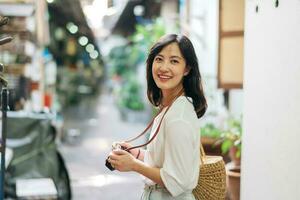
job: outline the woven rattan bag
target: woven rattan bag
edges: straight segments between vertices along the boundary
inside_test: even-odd
[[[222,157],[220,156],[207,156],[204,151],[202,144],[200,146],[201,158],[201,162],[198,183],[196,187],[193,191],[194,196],[198,200],[223,200],[225,199],[226,191],[226,177],[225,164]]]

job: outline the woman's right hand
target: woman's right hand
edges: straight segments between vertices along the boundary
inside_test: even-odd
[[[125,147],[127,149],[133,147],[133,145],[129,143],[123,142],[118,143],[123,147]],[[139,152],[139,148],[135,148],[137,149],[133,149],[128,152],[130,153],[136,158]]]

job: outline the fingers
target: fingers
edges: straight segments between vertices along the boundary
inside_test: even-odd
[[[127,143],[123,141],[119,143],[121,144],[120,145],[125,147],[128,148],[132,147],[133,146],[129,143]]]
[[[112,167],[116,169],[117,161],[118,160],[114,160],[109,157],[108,156],[108,161],[111,165]]]
[[[115,153],[110,153],[109,155],[109,159],[114,160],[118,160],[119,159],[119,155],[113,154]]]
[[[118,161],[113,159],[109,157],[108,159],[108,163],[109,161],[112,165],[116,165]]]
[[[121,170],[125,168],[128,164],[130,160],[129,156],[130,157],[132,157],[132,155],[126,151],[122,150],[112,150],[114,151],[110,152],[108,159],[108,161],[112,166],[115,169],[120,171]]]
[[[116,155],[124,155],[128,154],[128,152],[124,150],[118,149],[117,150],[113,150],[112,153]]]
[[[109,158],[111,158],[113,160],[118,160],[122,158],[119,156],[130,154],[126,151],[122,150],[114,150],[109,154]]]

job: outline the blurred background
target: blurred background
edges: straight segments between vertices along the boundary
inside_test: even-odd
[[[282,61],[270,62],[275,57],[281,57],[281,52],[273,52],[274,41],[279,41],[277,34],[287,35],[281,44],[276,43],[277,47],[282,47],[292,40],[299,44],[299,30],[295,28],[299,21],[299,2],[281,4],[281,1],[267,2],[238,0],[0,0],[0,10],[1,20],[8,16],[9,22],[0,26],[1,37],[13,36],[13,41],[0,46],[0,61],[4,66],[3,77],[7,80],[8,98],[9,110],[7,114],[7,138],[2,137],[1,154],[5,153],[5,172],[4,191],[6,199],[92,199],[110,200],[121,199],[128,200],[139,199],[143,190],[143,178],[133,173],[110,172],[104,165],[106,157],[110,151],[112,142],[125,140],[139,134],[150,120],[155,111],[148,101],[146,95],[146,72],[145,63],[150,47],[158,38],[167,33],[175,33],[187,35],[194,45],[198,59],[208,105],[208,113],[199,121],[200,127],[201,141],[208,155],[222,155],[226,163],[227,177],[227,199],[235,200],[240,199],[241,156],[247,165],[242,165],[246,178],[243,197],[248,200],[252,186],[256,184],[251,178],[256,176],[254,171],[261,169],[261,176],[266,170],[266,163],[260,163],[261,168],[253,168],[257,155],[265,156],[278,154],[282,157],[292,150],[282,150],[287,142],[275,152],[263,150],[273,148],[277,143],[268,143],[271,131],[278,140],[282,139],[278,127],[266,129],[267,125],[280,121],[280,117],[273,118],[271,107],[266,115],[265,109],[268,103],[280,97],[268,92],[277,76],[272,73],[282,74],[284,60],[295,60],[294,54],[282,56]],[[273,198],[264,197],[264,191],[257,189],[256,199],[280,199],[281,194],[272,193],[281,186],[275,184],[270,186],[268,192],[274,194]],[[298,84],[288,82],[299,79],[299,67],[286,72],[295,75],[290,79],[286,78],[284,83],[293,87]],[[289,199],[300,199],[300,193],[293,189],[300,185],[292,181],[292,191]],[[286,118],[299,114],[299,106],[289,115],[284,115],[282,110],[277,116]],[[299,92],[295,92],[289,105],[294,105],[300,98]],[[279,129],[284,131],[287,126],[296,132],[300,129],[287,123]],[[288,13],[289,8],[294,21],[278,17]],[[273,29],[271,18],[276,18],[280,25]],[[251,150],[254,144],[261,144],[255,153]],[[266,177],[270,177],[278,171],[269,170]],[[279,101],[272,106],[279,107],[286,103]],[[135,143],[139,144],[146,141],[147,135]],[[294,158],[294,166],[299,166],[299,160]],[[289,51],[294,52],[298,48],[293,45]],[[242,144],[246,146],[246,152],[241,152]],[[248,125],[245,134],[242,122]],[[284,171],[281,181],[287,181]],[[284,25],[286,31],[277,32]],[[258,57],[266,52],[270,53],[265,57]],[[245,32],[245,15],[248,26]],[[287,36],[295,33],[291,39]],[[267,185],[268,181],[259,181]],[[292,67],[298,62],[291,62]],[[270,34],[264,34],[268,29]],[[274,70],[267,66],[274,66]]]

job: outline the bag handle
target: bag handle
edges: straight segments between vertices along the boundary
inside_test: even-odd
[[[125,149],[125,151],[129,151],[128,152],[133,149],[140,148],[145,146],[152,142],[157,135],[160,129],[160,127],[164,118],[166,114],[170,108],[171,106],[178,97],[182,95],[184,91],[183,88],[182,88],[179,93],[175,96],[170,104],[166,109],[155,132],[149,141],[141,145],[134,146],[129,148]],[[159,114],[156,114],[143,132],[134,138],[129,140],[125,141],[126,143],[131,142],[137,139],[146,133],[146,132],[153,124],[155,118],[162,112],[165,107],[164,107],[157,113]]]
[[[202,164],[204,164],[204,160],[206,159],[206,155],[202,144],[200,140],[200,159]]]

